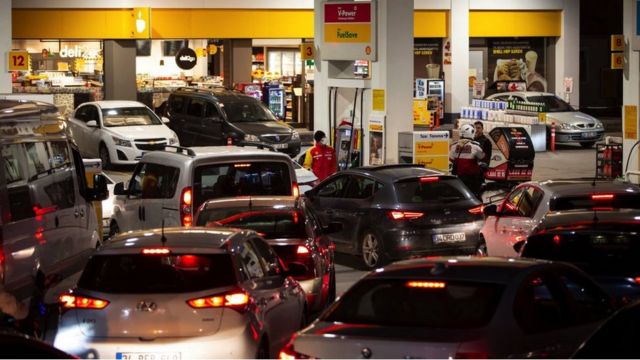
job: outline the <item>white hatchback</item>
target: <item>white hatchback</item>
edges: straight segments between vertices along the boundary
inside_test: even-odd
[[[141,103],[133,101],[97,101],[83,104],[77,108],[69,120],[70,130],[73,137],[83,155],[91,157],[99,157],[102,161],[103,168],[108,169],[114,164],[129,165],[137,163],[145,152],[156,150],[163,150],[166,145],[179,145],[178,136],[166,125],[168,118],[161,119],[150,109]]]

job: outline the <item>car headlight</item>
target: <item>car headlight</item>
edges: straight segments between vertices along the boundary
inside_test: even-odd
[[[131,141],[123,139],[117,138],[119,137],[112,136],[112,138],[116,146],[131,147],[132,147]]]
[[[292,140],[299,140],[300,138],[300,136],[298,132],[294,130],[292,133]]]
[[[570,124],[566,123],[561,123],[560,126],[561,129],[565,130],[569,130],[573,128],[574,127]]]
[[[259,137],[255,135],[247,134],[245,134],[244,137],[244,141],[251,142],[259,142],[261,141]]]
[[[168,139],[169,146],[170,145],[179,145],[179,143],[178,139],[174,134],[174,136]]]
[[[596,128],[601,129],[603,128],[603,124],[601,122],[597,122],[596,124]]]

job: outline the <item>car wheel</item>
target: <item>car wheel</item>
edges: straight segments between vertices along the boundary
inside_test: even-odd
[[[112,168],[112,164],[110,159],[109,152],[105,144],[101,142],[99,149],[99,156],[101,160],[103,169],[107,170]]]
[[[488,254],[486,242],[482,236],[476,248],[475,255],[478,256],[488,256]]]
[[[109,233],[108,235],[109,239],[116,235],[120,232],[117,222],[113,221],[110,226],[109,229]]]
[[[580,144],[583,148],[587,149],[593,147],[593,144],[594,146],[595,142],[581,142]]]
[[[360,251],[361,259],[364,265],[368,269],[373,269],[378,267],[384,265],[384,258],[383,251],[381,241],[383,240],[376,235],[376,234],[369,230],[368,230],[363,233],[360,244]]]

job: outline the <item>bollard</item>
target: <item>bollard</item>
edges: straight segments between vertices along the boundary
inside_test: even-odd
[[[551,131],[551,141],[550,148],[552,152],[555,152],[555,143],[556,137],[555,122],[552,122]]]

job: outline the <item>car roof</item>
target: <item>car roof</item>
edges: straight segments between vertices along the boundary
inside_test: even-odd
[[[484,282],[508,284],[516,276],[536,270],[557,265],[551,262],[542,260],[515,258],[485,257],[460,256],[456,257],[428,257],[397,262],[382,269],[368,273],[367,278],[388,278],[403,279],[432,277],[444,280],[458,280]]]
[[[640,186],[625,182],[619,181],[596,181],[594,186],[594,181],[578,180],[550,180],[542,182],[529,182],[528,184],[538,185],[542,188],[552,193],[555,197],[560,196],[564,197],[571,196],[577,196],[595,193],[640,193]]]
[[[214,199],[208,200],[202,205],[203,209],[220,208],[248,207],[250,203],[252,207],[272,207],[276,206],[280,209],[291,209],[296,207],[297,202],[297,198],[292,196],[240,196],[242,197]]]
[[[258,100],[241,92],[230,89],[220,86],[216,86],[212,87],[186,87],[180,88],[171,94],[187,96],[197,95],[211,96],[220,102],[224,103],[229,102],[233,102],[251,100]]]
[[[98,101],[85,103],[81,105],[90,104],[96,105],[102,109],[128,108],[129,107],[146,107],[146,105],[136,101],[111,100],[106,100],[102,101]]]
[[[0,102],[0,120],[4,120],[9,119],[13,120],[26,119],[39,120],[43,116],[58,116],[59,112],[58,108],[52,104],[39,101],[3,99]]]
[[[230,228],[190,227],[192,228],[172,227],[174,228],[157,229],[126,232],[116,236],[99,248],[98,253],[118,253],[122,251],[128,252],[145,248],[154,247],[181,248],[218,249],[222,250],[227,241],[231,239],[238,234],[249,232],[238,229]],[[166,240],[163,244],[162,238],[163,233]]]
[[[184,163],[185,156],[194,160],[214,158],[218,158],[226,160],[233,160],[244,161],[243,157],[255,157],[269,159],[291,161],[290,157],[286,154],[250,146],[211,146],[207,147],[194,147],[188,148],[194,153],[190,154],[180,151],[153,151],[146,153],[143,157],[143,161],[153,161],[158,162],[170,158],[178,159],[179,162]]]
[[[384,181],[392,182],[400,179],[427,176],[444,176],[445,174],[436,170],[426,168],[420,165],[410,164],[398,164],[394,165],[368,166],[350,169],[341,173],[349,174],[349,173],[353,174],[366,175],[374,177]]]
[[[547,213],[536,228],[539,231],[543,230],[548,231],[559,231],[566,230],[568,226],[575,230],[577,226],[585,228],[588,225],[606,224],[611,225],[617,224],[621,226],[620,231],[623,227],[630,226],[640,226],[640,210],[636,209],[621,209],[595,210],[586,210],[575,210],[551,212]]]
[[[516,95],[525,97],[534,96],[551,96],[556,97],[556,95],[552,93],[544,92],[523,91],[516,91],[512,92],[504,92],[492,94],[489,98],[492,98],[496,96],[500,96],[508,94],[511,95]]]

